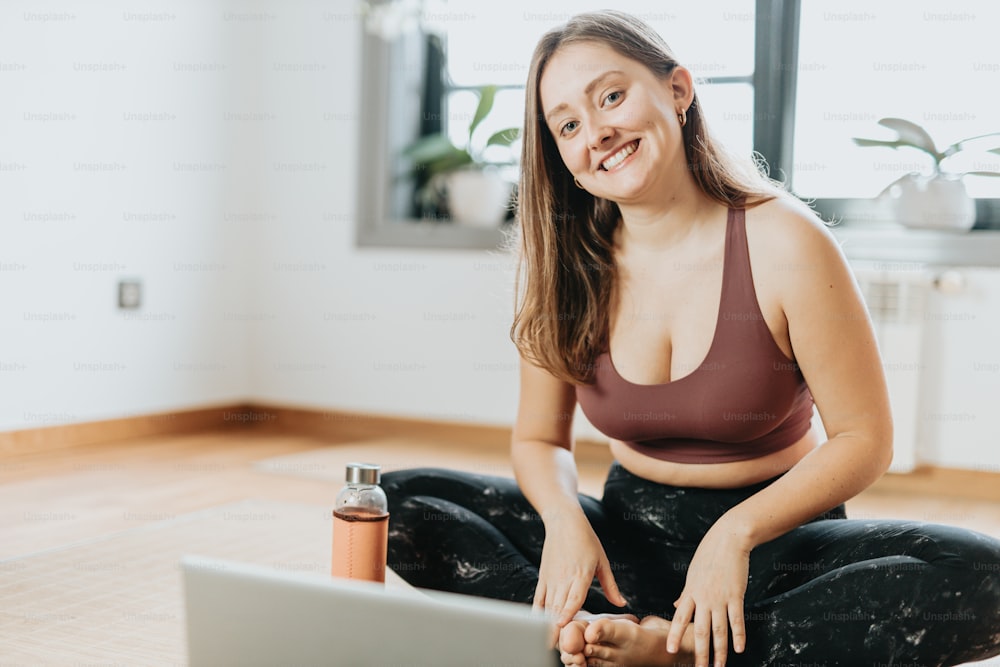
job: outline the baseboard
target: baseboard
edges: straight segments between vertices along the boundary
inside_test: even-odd
[[[869,490],[890,493],[904,493],[929,497],[948,497],[972,500],[982,500],[1000,503],[1000,472],[951,468],[935,466],[922,466],[911,472],[905,473],[886,473]]]
[[[0,457],[49,451],[84,445],[158,436],[169,436],[195,432],[238,428],[308,437],[337,442],[396,436],[411,436],[423,440],[441,439],[456,442],[466,442],[474,446],[509,446],[511,431],[509,427],[430,420],[354,412],[252,404],[247,403],[133,416],[107,420],[41,427],[0,433]]]
[[[334,441],[357,440],[385,437],[412,437],[422,440],[433,440],[438,439],[466,443],[476,446],[490,446],[509,447],[511,432],[509,427],[425,419],[345,411],[323,410],[284,406],[257,406],[250,406],[248,421],[260,429],[272,432],[298,435]]]
[[[230,405],[148,414],[105,420],[51,426],[4,432],[0,432],[0,457],[56,450],[77,446],[155,436],[165,436],[227,428],[247,425],[242,419],[251,406],[235,404]]]
[[[478,447],[509,447],[511,433],[510,427],[453,422],[357,412],[255,404],[234,404],[224,406],[6,432],[0,432],[0,457],[47,451],[82,445],[154,436],[168,436],[194,432],[241,428],[264,434],[271,433],[310,437],[334,443],[388,437],[410,437],[424,441],[438,440]],[[904,493],[935,497],[949,497],[1000,502],[1000,472],[924,466],[911,473],[885,475],[870,488],[875,492]],[[591,465],[607,465],[613,460],[606,443],[592,440],[579,440],[575,455],[579,462]]]

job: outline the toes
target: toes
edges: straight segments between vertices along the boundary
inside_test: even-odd
[[[559,647],[562,652],[570,654],[582,654],[585,646],[584,631],[587,626],[586,622],[576,621],[572,621],[561,629],[559,636]]]
[[[587,665],[585,656],[581,653],[572,654],[564,652],[560,652],[560,660],[564,666],[583,667]]]
[[[588,645],[586,650],[587,656],[586,667],[625,667],[621,649],[614,647],[595,645]]]
[[[611,634],[610,628],[613,624],[607,619],[603,619],[599,618],[590,623],[585,629],[583,635],[586,645],[595,644],[606,641]]]
[[[627,620],[618,620],[603,618],[595,621],[588,625],[584,632],[584,639],[588,645],[595,644],[619,645],[634,637],[634,630],[639,626],[635,623]]]

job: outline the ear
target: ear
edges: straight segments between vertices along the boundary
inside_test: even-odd
[[[694,88],[693,79],[690,71],[683,67],[678,65],[672,71],[668,81],[676,105],[685,109],[689,108],[693,101],[694,95]]]

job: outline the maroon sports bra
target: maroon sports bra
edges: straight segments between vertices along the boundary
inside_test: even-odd
[[[667,383],[651,385],[634,384],[618,375],[607,349],[595,359],[594,384],[576,386],[576,397],[589,421],[604,434],[649,457],[680,463],[717,463],[755,459],[793,445],[808,432],[811,422],[813,400],[797,364],[789,360],[777,345],[761,313],[752,280],[743,209],[730,209],[728,214],[721,299],[713,340],[705,360],[690,374]]]

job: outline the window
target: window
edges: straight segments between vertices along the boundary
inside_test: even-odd
[[[478,151],[493,131],[522,124],[524,85],[531,55],[538,38],[548,29],[563,23],[575,13],[607,7],[607,2],[570,0],[540,3],[535,0],[506,0],[500,3],[453,0],[446,2],[398,0],[397,9],[411,12],[425,30],[391,35],[389,40],[369,30],[364,35],[365,72],[363,133],[367,149],[363,153],[358,242],[365,245],[495,248],[501,239],[501,230],[469,227],[433,216],[423,216],[414,202],[415,179],[401,151],[422,134],[446,133],[455,145],[463,146],[478,100],[475,90],[484,85],[498,86],[493,111],[475,132],[472,142]],[[717,137],[733,150],[747,155],[753,150],[760,127],[755,89],[766,83],[755,71],[761,64],[755,53],[757,9],[746,0],[727,0],[710,3],[651,3],[647,0],[620,0],[616,6],[645,20],[662,34],[681,62],[695,74],[707,121]],[[433,68],[437,43],[444,55],[444,73],[436,87],[427,71]],[[371,0],[376,9],[387,4]]]
[[[917,151],[857,147],[851,137],[891,138],[892,132],[875,124],[879,118],[895,115],[925,126],[940,146],[971,136],[1000,131],[1000,113],[993,94],[1000,79],[1000,58],[990,31],[1000,23],[1000,5],[983,0],[958,0],[946,6],[935,0],[922,0],[885,7],[860,0],[845,0],[837,4],[791,0],[727,0],[704,7],[695,3],[657,4],[639,0],[620,0],[619,7],[646,20],[663,35],[680,60],[696,74],[710,127],[727,146],[739,152],[757,151],[767,159],[771,172],[828,218],[868,220],[879,215],[871,199],[900,174],[929,167],[928,158]],[[387,85],[366,85],[363,135],[371,139],[361,172],[367,176],[361,198],[358,242],[369,245],[422,245],[442,247],[495,247],[501,238],[499,231],[467,228],[450,222],[419,220],[413,214],[413,179],[398,155],[420,133],[421,83],[426,71],[424,34],[389,43],[366,34],[365,81]],[[523,85],[532,48],[542,32],[579,12],[607,5],[601,2],[507,0],[502,3],[480,3],[469,0],[395,0],[401,4],[424,3],[421,18],[438,33],[447,56],[446,74],[438,92],[440,129],[459,142],[477,103],[472,90],[487,83],[499,85],[496,105],[478,140],[483,142],[490,129],[521,124]],[[968,176],[965,183],[977,204],[977,228],[1000,228],[1000,178]],[[1000,170],[1000,155],[982,152],[955,156],[947,166],[955,170]],[[1000,145],[983,139],[983,149]]]
[[[879,217],[870,201],[895,179],[911,171],[927,172],[934,165],[930,156],[911,148],[892,149],[855,146],[852,137],[893,139],[895,133],[876,124],[883,117],[901,117],[917,123],[928,131],[939,149],[964,138],[1000,131],[1000,106],[995,95],[1000,78],[1000,53],[996,48],[995,29],[1000,22],[1000,5],[984,1],[961,0],[945,4],[935,0],[915,0],[885,5],[858,0],[842,0],[836,3],[801,2],[795,109],[794,158],[790,173],[794,191],[803,198],[818,199],[816,207],[829,217]],[[1000,192],[1000,178],[968,176],[964,178],[969,195],[978,199],[978,226],[1000,226],[1000,214],[996,206]],[[985,151],[1000,146],[1000,135],[971,144],[983,150],[963,152],[949,159],[943,166],[953,171],[1000,170],[1000,156]]]
[[[533,47],[544,32],[564,22],[573,14],[607,6],[606,2],[581,2],[543,3],[527,0],[511,0],[500,3],[475,3],[475,27],[490,26],[487,31],[456,23],[447,26],[443,36],[447,51],[448,107],[449,132],[454,142],[462,142],[465,128],[475,109],[476,99],[469,89],[489,84],[501,86],[492,123],[496,129],[521,125],[523,113],[523,88]],[[644,0],[620,0],[615,7],[643,19],[659,31],[681,61],[703,84],[699,87],[712,126],[734,150],[751,151],[751,121],[753,101],[751,78],[753,71],[754,12],[744,0],[714,3],[708,10],[692,3],[657,5]],[[679,30],[678,26],[701,26],[714,36],[710,40],[697,30]],[[452,1],[448,7],[462,6]]]

